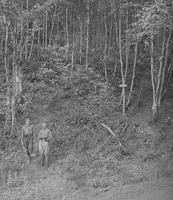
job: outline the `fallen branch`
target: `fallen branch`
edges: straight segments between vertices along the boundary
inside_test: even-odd
[[[128,125],[126,122],[125,125],[122,131],[119,135],[121,136],[125,131]]]
[[[111,136],[109,136],[104,143],[100,146],[99,147],[95,153],[94,152],[93,159],[95,157],[97,153],[101,150],[106,143],[110,140]]]
[[[109,133],[115,137],[117,137],[116,134],[118,134],[118,130],[124,126],[124,123],[123,123],[117,128],[115,132],[113,132],[111,128],[107,125],[103,123],[100,124],[104,127],[104,128],[108,130]],[[127,123],[126,122],[126,124],[127,124]]]
[[[112,131],[110,127],[103,123],[100,124],[104,127],[104,128],[108,130],[111,135],[116,136],[114,132]]]
[[[103,123],[100,124],[104,127],[104,128],[108,130],[111,135],[107,138],[105,142],[100,146],[99,147],[92,157],[93,159],[97,154],[103,147],[103,145],[104,147],[106,143],[110,140],[112,136],[117,137],[115,133],[114,133],[110,127]],[[121,126],[118,127],[115,132],[117,133],[120,128],[122,128],[124,126],[124,127],[122,131],[120,135],[122,135],[126,129],[127,127],[127,123],[125,123],[125,127],[123,122],[121,125]],[[86,170],[81,176],[87,175],[90,171],[92,166],[93,166],[93,164],[89,167],[90,168]],[[119,139],[117,138],[118,139],[118,143],[121,148],[122,145]]]

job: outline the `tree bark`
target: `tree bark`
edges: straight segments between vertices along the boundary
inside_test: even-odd
[[[9,30],[9,26],[6,21],[5,30],[5,60],[4,60],[6,75],[6,83],[7,87],[6,100],[6,117],[5,126],[5,130],[8,131],[10,130],[10,126],[9,126],[11,118],[10,102],[10,85],[9,70],[9,61],[8,46]]]
[[[52,15],[51,26],[51,30],[49,38],[49,45],[51,45],[52,40],[52,36],[55,22],[55,18],[57,10],[57,8],[55,4],[55,9],[53,17]]]
[[[25,61],[27,61],[28,57],[28,45],[29,31],[29,21],[28,18],[26,23],[27,23],[26,37],[26,41],[27,41],[26,46],[25,49],[26,47],[25,52]],[[26,4],[27,2],[27,12],[29,12],[29,0],[27,0]]]
[[[128,70],[129,60],[129,48],[130,44],[129,46],[130,41],[128,37],[128,34],[126,34],[126,63],[125,74],[125,78],[126,80]],[[128,30],[129,26],[128,22],[129,23],[128,17],[129,17],[128,13],[128,9],[127,7],[126,20],[126,30]]]
[[[152,85],[153,95],[153,99],[152,112],[153,122],[157,120],[158,116],[158,105],[156,99],[156,88],[154,78],[154,35],[151,35],[151,62],[150,60],[151,66],[151,79]]]
[[[46,12],[45,16],[46,14],[45,19],[45,48],[47,48],[48,40],[48,11],[46,8]]]
[[[137,58],[138,48],[138,39],[135,46],[135,55],[133,67],[132,79],[131,83],[130,90],[127,103],[126,105],[129,106],[131,99],[132,92],[134,84],[135,73],[136,69]]]
[[[89,29],[90,17],[89,12],[90,12],[89,8],[90,10],[89,0],[87,2],[87,24],[85,25],[87,25],[86,40],[86,68],[87,70],[89,65],[88,61],[89,55],[88,56],[89,52]]]
[[[117,71],[118,65],[118,47],[119,40],[118,36],[119,38],[118,29],[118,23],[117,19],[116,12],[114,12],[115,24],[115,58],[114,71],[113,76],[115,77]]]
[[[122,50],[122,40],[121,35],[122,37],[121,33],[122,34],[121,30],[122,28],[122,21],[121,16],[122,18],[121,14],[122,14],[121,8],[122,10],[121,5],[121,0],[120,1],[120,7],[119,22],[119,47],[120,61],[121,71],[122,85],[123,85],[122,90],[122,101],[123,105],[121,106],[123,106],[123,110],[122,110],[124,117],[125,115],[125,105],[126,101],[125,90],[125,79],[123,65]]]
[[[79,20],[80,32],[80,45],[79,49],[80,47],[79,51],[80,55],[80,59],[78,60],[80,60],[80,64],[82,64],[82,55],[83,41],[83,28],[82,19],[80,16]]]
[[[104,44],[105,42],[104,47],[104,64],[105,78],[106,82],[108,82],[107,66],[107,38],[108,30],[106,22],[106,17],[107,17],[105,12],[104,28],[105,26],[105,40]]]

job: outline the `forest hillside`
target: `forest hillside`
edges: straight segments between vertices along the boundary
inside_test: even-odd
[[[0,200],[28,200],[32,199],[61,200],[106,199],[171,200],[173,192],[173,111],[173,62],[172,58],[173,26],[173,6],[171,0],[144,1],[108,0],[0,0],[0,7],[0,146]],[[42,167],[40,161],[37,140],[34,141],[34,152],[31,156],[31,163],[21,140],[22,134],[22,128],[28,117],[33,125],[34,134],[37,138],[42,122],[46,123],[52,134],[48,163],[48,167]]]

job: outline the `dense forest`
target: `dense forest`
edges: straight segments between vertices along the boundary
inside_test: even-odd
[[[171,155],[172,147],[170,143],[171,122],[173,71],[173,0],[0,0],[0,128],[1,132],[0,151],[0,156],[7,152],[16,151],[20,146],[21,128],[26,118],[30,118],[35,127],[36,133],[40,122],[46,121],[54,136],[56,138],[52,144],[52,163],[59,161],[59,152],[64,155],[64,159],[72,159],[69,152],[73,152],[73,157],[83,152],[76,165],[71,164],[71,160],[67,170],[71,167],[74,172],[77,165],[77,174],[81,170],[86,170],[88,174],[95,166],[96,170],[106,167],[98,167],[96,157],[100,155],[99,159],[112,157],[120,163],[117,170],[117,163],[111,164],[105,170],[110,171],[114,168],[114,173],[121,174],[118,180],[124,180],[127,175],[123,170],[127,171],[139,161],[143,170],[136,164],[132,173],[137,181],[164,175],[165,166],[159,163],[169,164],[169,172],[173,162]],[[110,137],[105,139],[105,130]],[[132,165],[130,165],[127,157],[131,159]],[[101,154],[106,145],[105,154]],[[89,154],[93,158],[88,158]],[[126,170],[125,166],[130,166]]]

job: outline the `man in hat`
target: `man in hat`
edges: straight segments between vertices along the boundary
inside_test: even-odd
[[[42,127],[39,133],[38,134],[38,147],[41,158],[41,165],[43,166],[44,164],[48,165],[48,159],[49,147],[49,143],[52,137],[51,131],[47,128],[47,126],[45,122],[43,122],[42,125]]]
[[[25,148],[27,153],[29,157],[29,159],[33,151],[33,144],[34,138],[33,129],[33,125],[30,124],[30,121],[27,117],[25,125],[22,128],[22,135],[21,139],[24,147]]]

